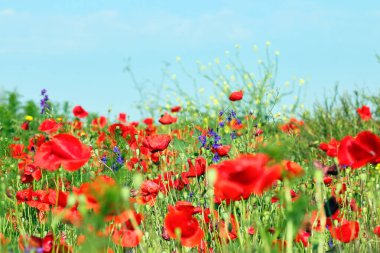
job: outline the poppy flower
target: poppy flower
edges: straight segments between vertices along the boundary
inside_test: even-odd
[[[229,145],[224,145],[217,147],[215,150],[217,154],[221,157],[227,156],[231,148],[231,146]]]
[[[302,243],[303,246],[306,247],[309,245],[309,239],[311,235],[311,233],[306,231],[299,231],[296,236],[295,241],[297,243]]]
[[[166,113],[164,115],[163,114],[159,120],[160,123],[164,125],[167,125],[177,122],[177,118],[176,117],[172,117],[170,114]]]
[[[152,125],[154,121],[153,118],[145,118],[143,121],[144,124],[148,125]]]
[[[376,135],[369,131],[360,132],[355,138],[347,136],[342,140],[338,150],[338,156],[339,164],[342,165],[349,166],[354,169],[362,167],[369,163],[380,163],[380,137]]]
[[[362,120],[365,121],[369,121],[372,117],[372,115],[369,107],[364,105],[360,108],[357,108],[357,112]]]
[[[241,89],[240,91],[236,91],[231,93],[229,97],[229,100],[232,101],[238,101],[242,99],[243,97],[243,92]]]
[[[126,117],[127,115],[124,113],[119,113],[118,119],[117,120],[124,124],[128,123],[127,122]]]
[[[10,144],[9,147],[11,153],[11,157],[17,159],[23,159],[27,157],[28,156],[24,151],[24,145],[22,144]]]
[[[355,221],[345,221],[339,226],[332,226],[330,229],[331,236],[335,239],[345,243],[351,242],[357,238],[360,230],[360,227],[359,222]]]
[[[71,171],[75,171],[82,167],[89,159],[91,155],[91,149],[87,146],[83,144],[75,137],[69,134],[59,134],[54,136],[50,141],[46,142],[40,146],[35,155],[34,160],[34,165],[44,168],[51,171],[57,170],[61,166],[66,170]]]
[[[46,133],[51,134],[56,132],[62,127],[62,123],[58,123],[53,119],[45,119],[40,125],[38,129],[39,130]]]
[[[258,154],[256,155],[242,155],[233,160],[227,160],[217,165],[212,166],[212,168],[216,169],[217,175],[214,187],[215,199],[217,203],[224,200],[228,202],[231,200],[247,199],[251,194],[262,194],[267,189],[273,185],[273,183],[281,178],[282,169],[280,165],[269,165],[270,159],[266,154]]]
[[[104,128],[106,126],[107,122],[107,121],[106,117],[102,116],[99,117],[94,119],[93,119],[91,123],[94,128]]]
[[[151,205],[152,205],[156,202],[155,201],[160,189],[160,185],[150,180],[145,180],[140,187],[139,195],[140,195],[138,199],[139,203],[145,204],[147,203]]]
[[[29,130],[29,121],[26,121],[22,123],[21,128],[21,129],[27,131],[25,130]]]
[[[74,107],[72,113],[73,111],[74,116],[78,118],[84,118],[88,116],[88,113],[82,106],[78,105]]]
[[[33,181],[33,180],[38,181],[41,179],[42,175],[41,171],[39,168],[32,164],[28,164],[22,169],[21,170],[21,182],[24,183],[29,183]]]
[[[168,146],[171,141],[171,139],[170,135],[162,134],[161,135],[157,135],[147,136],[143,141],[143,146],[149,149],[149,151],[153,153],[156,152],[165,150]]]
[[[287,123],[280,126],[281,131],[285,133],[290,134],[294,133],[296,134],[300,132],[300,128],[304,125],[304,122],[302,121],[300,121],[294,118],[291,118]]]
[[[131,210],[128,210],[123,213],[124,218],[120,228],[117,228],[113,230],[112,235],[112,239],[114,243],[119,245],[123,247],[127,247],[129,248],[138,246],[141,240],[143,235],[142,231],[138,227],[141,223],[142,219],[142,215],[137,213],[136,212]]]
[[[198,177],[204,174],[207,166],[207,162],[205,158],[201,157],[197,157],[195,160],[195,164],[192,163],[190,159],[188,159],[189,170],[186,174],[186,177]]]
[[[171,108],[171,112],[174,113],[179,112],[181,110],[181,106],[176,106]]]
[[[376,236],[380,237],[380,226],[376,226],[374,229],[374,231],[373,231],[375,235],[378,235]]]
[[[169,211],[165,218],[164,223],[165,228],[170,238],[175,239],[177,238],[177,231],[181,232],[180,233],[180,241],[183,246],[188,247],[194,247],[200,244],[204,236],[204,233],[199,224],[196,218],[192,216],[192,212],[186,211],[185,210],[181,211],[169,205]]]
[[[319,146],[320,149],[326,152],[327,156],[332,157],[336,157],[338,153],[338,149],[340,142],[333,138],[334,139],[331,139],[329,143],[321,143]]]
[[[24,252],[28,252],[33,249],[37,249],[37,252],[45,253],[58,252],[72,252],[69,248],[64,242],[63,237],[60,241],[59,239],[60,243],[61,244],[55,243],[55,239],[52,233],[51,232],[46,235],[46,236],[42,238],[34,236],[20,236],[19,239],[19,245],[20,249]],[[26,246],[25,242],[27,242]]]
[[[304,174],[304,171],[302,167],[298,164],[294,162],[285,160],[281,162],[283,163],[282,164],[286,173],[285,173],[286,175],[285,176],[289,178],[296,177],[300,176]]]

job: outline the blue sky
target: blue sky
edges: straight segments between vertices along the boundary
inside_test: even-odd
[[[110,107],[114,113],[125,112],[133,118],[138,118],[137,111],[132,107],[137,100],[137,94],[129,77],[123,70],[128,58],[132,58],[132,66],[138,79],[159,80],[163,62],[175,63],[176,56],[180,56],[190,72],[196,73],[196,61],[211,62],[217,57],[223,58],[225,50],[233,51],[235,44],[240,44],[247,63],[255,67],[257,60],[251,52],[252,44],[264,48],[266,41],[271,41],[271,51],[280,50],[279,75],[278,79],[280,87],[287,80],[294,78],[303,78],[307,80],[304,98],[307,103],[330,93],[335,83],[339,82],[342,90],[352,90],[359,87],[378,91],[380,86],[380,64],[376,61],[375,52],[380,53],[380,1],[374,1],[331,1],[283,0],[259,1],[255,0],[215,1],[142,0],[134,1],[89,1],[77,0],[55,1],[15,1],[1,0],[0,5],[0,87],[6,90],[16,89],[27,99],[39,100],[39,90],[46,88],[51,98],[58,101],[69,100],[73,105],[80,104],[90,111],[94,111],[105,114]],[[185,80],[182,84],[189,93],[195,92]]]

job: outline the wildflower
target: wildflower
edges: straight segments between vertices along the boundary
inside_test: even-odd
[[[200,244],[204,236],[204,233],[199,224],[196,218],[193,217],[193,213],[191,210],[187,209],[178,210],[178,209],[172,206],[169,206],[169,211],[164,220],[164,225],[167,232],[170,238],[175,239],[179,237],[181,244],[186,247],[194,247]]]
[[[154,153],[156,152],[165,150],[168,146],[171,141],[171,139],[170,135],[162,134],[161,135],[157,135],[147,136],[143,141],[143,146],[149,149],[150,152]]]
[[[355,137],[347,136],[343,138],[340,144],[338,151],[338,156],[339,164],[349,166],[354,169],[362,167],[369,163],[380,163],[380,137],[373,133],[369,131],[362,131]]]
[[[379,238],[380,236],[380,226],[376,226],[374,229],[373,233],[374,231],[374,235],[375,233]]]
[[[229,97],[229,100],[232,101],[238,101],[242,99],[243,97],[243,92],[241,89],[240,91],[236,91],[231,93]]]
[[[369,107],[364,105],[360,108],[357,108],[357,112],[362,120],[365,121],[369,121],[372,117],[372,115]]]
[[[202,147],[205,147],[206,146],[207,138],[206,136],[202,135],[198,137],[198,139],[201,143]]]
[[[340,141],[335,140],[337,139],[332,138],[329,143],[321,143],[319,146],[320,149],[326,152],[326,154],[330,157],[336,157],[338,152],[338,148],[340,143]]]
[[[33,117],[29,115],[27,115],[26,117],[25,115],[25,120],[28,121],[32,121],[33,119]]]
[[[224,121],[220,121],[222,122],[219,122],[219,126],[223,128],[225,126],[225,122]]]
[[[46,142],[39,147],[35,155],[34,160],[35,165],[48,170],[52,171],[56,170],[61,166],[66,170],[71,171],[75,171],[82,167],[89,159],[91,155],[91,148],[83,144],[75,137],[69,134],[59,134],[54,136],[50,141]]]
[[[53,119],[45,119],[40,125],[38,129],[39,130],[46,133],[51,134],[58,131],[62,126],[62,123],[58,123]]]
[[[117,120],[123,124],[126,124],[127,122],[127,115],[124,113],[119,113],[119,115],[117,119]]]
[[[46,110],[50,109],[50,106],[48,102],[49,102],[49,98],[47,94],[46,95],[47,91],[48,90],[44,89],[41,92],[41,96],[42,96],[44,97],[40,100],[40,104],[41,110],[40,114],[44,114]]]
[[[360,229],[360,227],[359,222],[355,221],[345,221],[339,226],[334,226],[330,227],[330,232],[332,237],[344,243],[347,243],[352,241],[356,239],[358,236]]]
[[[164,115],[163,114],[159,120],[160,123],[164,125],[169,125],[173,123],[177,122],[177,118],[176,117],[172,117],[170,114],[166,113]]]
[[[234,139],[232,140],[236,139],[237,136],[235,131],[233,131],[230,135],[231,139]]]
[[[220,160],[220,156],[217,154],[219,153],[215,153],[213,159],[211,160],[215,163],[216,163]]]
[[[74,116],[78,118],[84,118],[88,116],[88,112],[84,109],[83,108],[82,106],[78,105],[74,107],[72,113],[73,111]]]
[[[215,201],[218,203],[224,200],[229,201],[234,200],[247,199],[252,194],[262,194],[267,188],[271,187],[274,182],[280,179],[282,170],[280,165],[268,165],[270,158],[264,154],[258,154],[256,155],[242,155],[233,160],[227,160],[217,165],[213,165],[212,168],[216,170],[217,176],[214,187]]]
[[[181,110],[181,106],[176,106],[171,108],[171,112],[174,113],[179,112]]]

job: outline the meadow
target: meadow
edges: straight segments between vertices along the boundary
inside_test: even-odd
[[[214,87],[215,94],[206,102],[188,95],[179,85],[180,81],[170,74],[174,95],[163,97],[156,93],[136,104],[144,118],[132,122],[125,111],[113,117],[87,111],[80,101],[58,104],[49,96],[49,91],[40,89],[41,101],[21,101],[18,92],[8,91],[3,94],[0,106],[0,246],[1,252],[205,252],[380,252],[380,127],[380,91],[363,91],[335,92],[306,110],[297,96],[304,80],[289,83],[290,91],[284,91],[276,81],[277,62],[268,59],[255,75],[237,61],[224,64],[216,62],[212,68],[200,64],[200,76]],[[283,99],[288,96],[297,98],[291,105],[284,106]],[[201,90],[194,78],[194,89]],[[127,66],[126,71],[133,77],[132,70]]]

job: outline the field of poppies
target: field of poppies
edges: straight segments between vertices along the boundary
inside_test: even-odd
[[[280,111],[282,92],[276,85],[269,69],[259,78],[239,69],[235,87],[220,80],[220,97],[212,98],[212,104],[201,106],[197,101],[178,93],[179,102],[174,99],[167,101],[168,106],[152,105],[145,110],[150,116],[134,122],[124,112],[114,118],[87,112],[81,101],[73,101],[74,107],[68,104],[58,105],[45,89],[41,91],[41,101],[29,101],[21,103],[16,92],[5,93],[0,106],[0,191],[1,195],[0,222],[0,252],[217,252],[380,252],[380,95],[373,91],[336,94],[309,110],[300,108],[297,101],[288,111]]]

